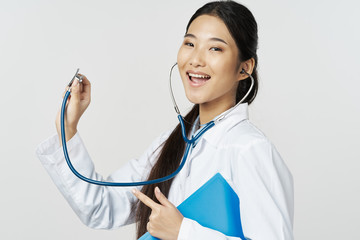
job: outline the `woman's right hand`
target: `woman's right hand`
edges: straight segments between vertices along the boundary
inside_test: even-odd
[[[77,126],[80,118],[90,104],[91,96],[91,85],[88,79],[84,75],[78,74],[82,76],[82,83],[80,84],[77,78],[73,81],[71,89],[71,93],[68,99],[65,111],[65,131],[66,141],[70,140],[77,132]],[[60,140],[60,146],[62,142],[61,137],[61,129],[60,125],[61,107],[57,114],[55,123],[56,123],[57,132]],[[63,98],[68,89],[67,87],[64,93]]]

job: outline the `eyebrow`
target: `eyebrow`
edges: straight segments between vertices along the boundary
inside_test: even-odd
[[[212,37],[213,38],[209,38],[209,40],[214,41],[219,41],[227,45],[228,45],[224,40],[220,38]],[[189,34],[186,34],[185,33],[184,38],[187,37],[195,38],[196,40],[196,36],[192,34],[188,33]]]

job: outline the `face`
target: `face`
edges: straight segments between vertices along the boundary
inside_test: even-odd
[[[189,27],[178,53],[177,60],[179,70],[183,83],[187,98],[193,103],[198,104],[222,104],[230,107],[234,105],[236,96],[236,89],[241,76],[238,66],[238,49],[235,42],[223,21],[220,18],[208,15],[201,15],[194,20]]]

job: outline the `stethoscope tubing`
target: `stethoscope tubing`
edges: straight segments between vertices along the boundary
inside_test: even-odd
[[[223,119],[240,104],[241,104],[248,95],[252,89],[254,84],[254,80],[252,76],[246,72],[245,73],[251,78],[252,82],[250,88],[246,94],[233,108],[226,112],[222,114],[214,120],[209,122],[194,136],[190,140],[186,135],[184,119],[183,118],[176,103],[172,89],[171,82],[171,74],[173,69],[177,64],[176,62],[172,67],[170,73],[170,90],[171,96],[174,106],[174,108],[178,115],[178,119],[180,123],[182,136],[186,144],[185,151],[181,162],[178,168],[171,174],[167,176],[157,179],[147,181],[131,182],[116,182],[100,181],[88,178],[79,173],[74,167],[71,161],[68,153],[66,140],[65,129],[65,115],[66,105],[69,97],[71,93],[71,85],[74,80],[78,75],[79,69],[77,69],[77,72],[68,85],[68,90],[67,90],[63,99],[61,110],[60,122],[61,128],[61,138],[64,155],[67,164],[72,172],[76,176],[80,179],[91,184],[103,186],[118,187],[123,187],[140,186],[154,184],[166,181],[170,179],[175,177],[182,169],[185,164],[192,145],[207,131],[214,126]],[[80,82],[82,78],[80,75]]]
[[[65,116],[66,104],[71,93],[71,88],[66,92],[62,102],[61,113],[61,134],[62,144],[64,155],[66,161],[68,166],[75,176],[84,181],[89,183],[102,186],[119,187],[141,186],[146,185],[154,184],[166,181],[170,179],[175,177],[182,169],[187,159],[191,147],[204,133],[216,124],[212,121],[205,125],[190,141],[186,136],[185,128],[183,119],[181,115],[178,116],[178,118],[182,127],[182,134],[186,143],[186,147],[184,155],[180,164],[178,168],[171,174],[167,176],[157,179],[147,181],[131,182],[116,182],[100,181],[88,178],[79,173],[74,167],[70,159],[67,148],[65,130]]]

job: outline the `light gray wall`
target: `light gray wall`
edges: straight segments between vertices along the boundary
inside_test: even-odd
[[[167,88],[168,72],[176,57],[189,17],[206,1],[84,1],[6,1],[0,0],[0,111],[1,156],[0,167],[1,192],[0,205],[0,239],[130,239],[134,239],[134,225],[113,231],[92,230],[84,226],[77,218],[58,191],[34,154],[36,145],[55,132],[54,118],[61,103],[62,92],[78,66],[92,82],[92,103],[80,122],[79,130],[100,173],[107,175],[118,168],[129,159],[139,156],[154,138],[177,123]],[[243,0],[257,18],[259,29],[259,71],[261,79],[259,95],[250,110],[250,119],[272,140],[292,171],[295,181],[295,238],[300,239],[359,239],[360,165],[360,138],[359,56],[360,52],[359,13],[359,1],[291,1],[279,0],[265,1]],[[176,89],[183,110],[188,106],[180,85]]]

